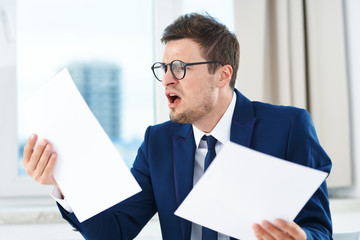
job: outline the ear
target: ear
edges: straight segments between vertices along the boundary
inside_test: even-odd
[[[222,88],[228,85],[231,79],[233,71],[232,67],[229,65],[225,65],[218,69],[218,71],[219,77],[217,83],[219,88]]]

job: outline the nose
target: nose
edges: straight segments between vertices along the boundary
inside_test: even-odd
[[[178,84],[177,83],[179,80],[176,79],[171,72],[169,68],[168,72],[167,70],[163,77],[162,84],[166,87],[170,85]]]

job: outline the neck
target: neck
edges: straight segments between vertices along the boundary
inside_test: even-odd
[[[219,96],[216,101],[214,105],[214,108],[202,118],[192,124],[200,130],[206,133],[210,133],[215,127],[222,117],[228,108],[231,102],[234,93],[232,90],[230,93],[224,94],[219,94]]]

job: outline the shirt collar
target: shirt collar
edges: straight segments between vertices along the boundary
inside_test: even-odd
[[[198,147],[200,142],[203,135],[211,135],[216,138],[219,142],[223,144],[226,142],[230,141],[230,132],[232,119],[235,107],[236,99],[236,94],[233,94],[233,96],[231,102],[226,111],[217,124],[211,133],[205,133],[202,131],[198,129],[193,125],[193,129],[196,146]]]

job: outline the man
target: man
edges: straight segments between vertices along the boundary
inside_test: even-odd
[[[214,151],[206,146],[212,138],[217,153],[225,142],[231,141],[286,160],[328,172],[331,168],[331,161],[320,146],[309,115],[305,110],[289,107],[278,106],[250,101],[234,88],[239,61],[239,45],[235,35],[229,32],[227,28],[209,16],[191,14],[180,17],[165,29],[162,41],[166,44],[162,61],[154,64],[152,68],[155,76],[164,86],[170,112],[170,121],[148,128],[131,171],[143,191],[82,223],[78,221],[68,206],[59,199],[59,207],[63,217],[79,230],[86,239],[133,239],[153,215],[158,211],[163,239],[208,239],[231,239],[226,236],[195,224],[174,215],[175,211],[204,172],[210,161],[207,152]],[[254,234],[259,239],[331,239],[332,228],[326,184],[325,181],[304,207],[293,222],[286,222],[280,219],[271,223],[265,220],[253,225]],[[34,134],[28,141],[24,151],[24,165],[29,175],[42,184],[56,184],[52,173],[57,154],[52,152],[52,147],[45,139],[33,150],[37,138]],[[57,197],[64,198],[59,191]]]

